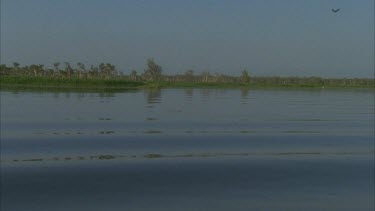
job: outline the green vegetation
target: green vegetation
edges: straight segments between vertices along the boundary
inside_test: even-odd
[[[0,81],[1,85],[15,86],[20,85],[25,85],[37,87],[113,87],[113,88],[117,87],[132,88],[142,86],[146,83],[139,81],[131,81],[126,79],[120,78],[78,78],[74,77],[68,78],[57,78],[45,76],[35,76],[13,75],[1,75]]]
[[[160,158],[163,156],[159,154],[148,154],[143,156],[146,158]]]
[[[230,88],[265,87],[292,87],[299,88],[303,87],[310,88],[335,87],[371,88],[375,87],[374,79],[368,78],[350,78],[332,79],[316,77],[266,77],[250,76],[247,70],[243,70],[239,76],[230,76],[222,74],[214,74],[204,71],[200,74],[194,74],[194,70],[187,70],[184,74],[170,75],[163,75],[161,66],[155,63],[154,59],[147,59],[147,67],[140,76],[136,70],[132,70],[129,75],[123,73],[116,70],[115,66],[109,63],[102,63],[97,67],[85,68],[85,65],[79,62],[74,69],[69,63],[65,62],[63,68],[60,68],[60,62],[55,62],[52,69],[45,68],[44,65],[39,65],[21,66],[15,61],[11,67],[4,65],[0,65],[0,80],[1,88],[22,88],[75,89],[118,89],[141,88],[183,88],[187,87],[192,88]]]
[[[275,156],[279,157],[281,156],[285,157],[290,156],[313,156],[328,155],[333,156],[354,155],[374,153],[370,151],[358,152],[347,152],[337,151],[329,152],[307,151],[295,151],[275,152],[269,151],[271,152],[240,152],[236,153],[214,152],[198,153],[176,154],[156,154],[158,153],[131,155],[114,155],[108,154],[90,155],[82,156],[84,155],[70,156],[54,157],[50,158],[48,157],[44,157],[25,159],[20,159],[4,160],[0,161],[1,163],[6,162],[30,162],[55,161],[61,162],[70,161],[68,162],[77,161],[89,160],[93,161],[102,160],[125,159],[152,159],[167,158],[171,159],[182,158],[204,158],[213,157],[236,156],[244,156],[248,157],[265,156]]]

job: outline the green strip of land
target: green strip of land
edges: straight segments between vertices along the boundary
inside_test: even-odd
[[[62,90],[99,90],[122,89],[136,89],[145,86],[145,82],[135,81],[131,81],[123,79],[116,79],[108,78],[110,79],[98,78],[87,79],[73,78],[64,78],[42,77],[18,76],[1,76],[0,81],[1,89],[39,89]]]
[[[19,89],[68,90],[99,91],[103,90],[142,89],[165,88],[275,88],[361,88],[375,88],[375,83],[374,78],[332,78],[310,77],[298,77],[294,76],[288,77],[271,76],[265,77],[253,76],[249,74],[247,70],[243,70],[238,76],[231,76],[217,73],[213,74],[206,71],[195,75],[193,70],[187,70],[184,74],[168,75],[162,74],[162,67],[156,63],[151,57],[146,62],[147,68],[140,74],[134,69],[128,74],[118,71],[115,66],[109,63],[102,63],[97,66],[92,65],[87,69],[83,63],[78,62],[75,68],[67,62],[64,63],[64,67],[60,69],[60,62],[53,63],[53,69],[47,68],[40,64],[34,64],[26,66],[22,66],[18,63],[14,61],[13,66],[0,65],[0,81],[1,89]]]
[[[90,78],[58,78],[38,76],[10,76],[4,75],[0,77],[0,84],[2,89],[46,89],[57,90],[55,89],[72,90],[80,89],[87,90],[95,90],[118,89],[134,89],[157,88],[265,88],[269,87],[302,88],[374,88],[374,85],[348,84],[315,84],[311,83],[287,84],[281,84],[268,82],[266,83],[259,82],[255,83],[250,82],[246,83],[240,82],[236,83],[232,82],[177,82],[155,81],[133,81],[126,78]]]

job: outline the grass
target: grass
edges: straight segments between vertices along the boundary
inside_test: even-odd
[[[360,85],[326,85],[322,86],[321,84],[285,84],[253,83],[244,83],[210,82],[205,83],[201,82],[172,82],[158,81],[154,82],[130,81],[124,78],[109,78],[111,79],[97,78],[86,79],[78,78],[64,78],[42,77],[14,76],[4,75],[0,77],[1,89],[46,89],[50,91],[69,90],[78,90],[109,91],[118,91],[132,89],[149,89],[172,88],[271,88],[275,87],[286,88],[357,88],[375,88],[373,85],[366,86]]]
[[[148,154],[143,156],[146,158],[160,158],[163,156],[159,154]]]
[[[371,150],[367,152],[342,152],[338,151],[334,152],[329,152],[307,151],[302,151],[270,152],[249,152],[227,153],[223,152],[201,153],[175,154],[170,155],[162,154],[158,154],[154,153],[141,155],[117,155],[103,154],[87,156],[73,156],[45,158],[16,159],[11,160],[11,162],[31,162],[54,161],[65,161],[100,160],[126,159],[133,159],[135,158],[140,159],[144,158],[147,159],[170,158],[168,159],[179,158],[202,158],[213,157],[236,156],[283,156],[309,156],[332,155],[351,155],[370,154],[375,151]],[[5,161],[3,159],[0,163]]]
[[[156,82],[146,82],[143,88],[375,88],[373,85],[342,85],[338,84],[334,85],[310,84],[281,84],[259,83],[242,83],[220,82],[169,82],[160,81]]]
[[[105,79],[95,78],[91,79],[69,78],[62,78],[40,77],[13,76],[0,76],[0,83],[2,88],[37,88],[62,88],[67,89],[74,88],[72,89],[83,88],[114,88],[112,89],[121,88],[137,88],[145,85],[144,82],[131,81],[119,78],[117,79]]]

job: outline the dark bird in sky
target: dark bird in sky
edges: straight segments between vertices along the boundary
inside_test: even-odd
[[[336,13],[341,9],[335,9],[337,10],[333,9],[332,8],[332,12]]]

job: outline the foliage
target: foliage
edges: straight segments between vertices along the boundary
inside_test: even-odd
[[[199,74],[194,74],[194,70],[187,70],[184,74],[168,75],[162,75],[162,67],[155,63],[154,59],[147,59],[147,67],[141,75],[138,75],[137,71],[133,69],[129,75],[124,74],[117,71],[114,65],[107,63],[100,63],[98,67],[92,65],[88,69],[83,63],[78,62],[75,67],[71,66],[68,62],[63,63],[63,69],[60,68],[60,62],[53,63],[53,69],[46,68],[41,64],[34,64],[27,66],[22,66],[18,63],[14,61],[13,66],[0,65],[1,86],[8,85],[52,86],[105,86],[110,87],[114,86],[129,87],[201,87],[261,87],[265,86],[292,87],[368,87],[375,88],[374,79],[368,78],[340,78],[302,77],[281,77],[275,76],[269,77],[249,76],[248,70],[243,70],[239,76],[230,76],[222,74],[212,74],[208,71],[204,71]]]
[[[147,68],[142,75],[142,78],[147,81],[157,81],[161,79],[161,76],[162,70],[161,66],[155,63],[153,58],[149,58],[147,61]]]
[[[245,83],[249,83],[250,82],[250,78],[248,73],[247,70],[243,70],[240,77],[241,82]]]

